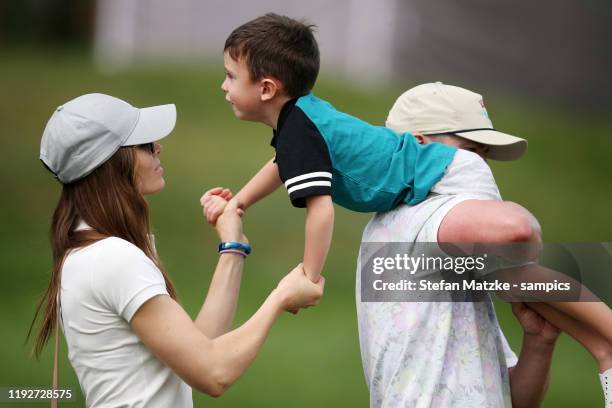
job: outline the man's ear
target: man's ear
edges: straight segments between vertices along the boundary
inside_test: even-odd
[[[272,99],[281,92],[281,86],[280,82],[274,79],[275,78],[265,77],[260,82],[260,97],[261,101],[267,101]]]
[[[429,138],[421,133],[413,133],[413,135],[416,139],[419,144],[428,144],[431,142]]]

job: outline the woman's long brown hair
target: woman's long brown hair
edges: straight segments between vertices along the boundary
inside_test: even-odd
[[[86,177],[70,184],[64,184],[58,204],[53,215],[51,229],[51,238],[53,261],[49,285],[37,306],[26,340],[30,337],[34,325],[44,305],[44,312],[40,328],[33,351],[38,359],[55,328],[58,310],[57,298],[60,288],[60,274],[63,262],[69,251],[76,248],[84,247],[107,237],[118,237],[130,242],[142,250],[157,266],[163,274],[168,292],[173,299],[177,299],[175,288],[161,265],[150,236],[149,212],[147,203],[137,189],[136,153],[134,148],[126,147],[119,149],[112,157]],[[93,229],[75,231],[80,219]]]

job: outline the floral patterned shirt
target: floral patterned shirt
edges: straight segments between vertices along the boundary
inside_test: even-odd
[[[356,292],[360,345],[365,378],[370,391],[370,407],[460,408],[511,407],[508,367],[516,365],[517,357],[510,348],[499,326],[492,301],[488,296],[481,302],[361,302],[361,274],[358,266]],[[437,242],[438,227],[449,210],[460,202],[472,198],[492,198],[475,195],[433,195],[417,206],[401,206],[389,212],[377,214],[368,224],[363,235],[362,242]]]

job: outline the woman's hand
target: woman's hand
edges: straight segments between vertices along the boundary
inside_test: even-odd
[[[222,214],[217,218],[215,228],[222,242],[239,242],[248,243],[248,240],[243,233],[242,228],[241,212],[235,200],[230,200],[227,204]]]
[[[325,283],[325,279],[321,276],[317,283],[313,283],[306,275],[301,263],[284,277],[279,283],[276,289],[277,294],[280,297],[281,307],[286,310],[296,314],[299,309],[317,305],[322,297]]]

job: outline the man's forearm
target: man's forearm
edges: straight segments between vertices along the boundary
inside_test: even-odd
[[[242,209],[246,209],[273,192],[282,184],[278,171],[278,167],[273,158],[263,166],[260,170],[238,193],[235,198]]]
[[[321,274],[330,247],[333,234],[334,216],[334,210],[332,201],[330,196],[316,196],[307,198],[307,213],[305,227],[305,246],[303,263],[305,272],[309,279],[314,282],[318,281]]]
[[[550,342],[534,339],[528,335],[524,335],[522,348],[518,362],[516,366],[510,369],[510,381],[512,401],[513,407],[518,408],[524,407],[531,408],[540,406],[543,400],[548,387],[550,375],[550,370],[554,348],[554,342]]]
[[[244,259],[241,255],[228,253],[221,255],[218,262],[204,303],[195,321],[196,326],[209,338],[215,338],[229,331],[235,314],[239,294],[242,272],[244,264]]]

